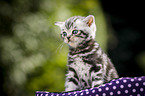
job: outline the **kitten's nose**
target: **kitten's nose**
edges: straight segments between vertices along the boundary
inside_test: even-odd
[[[68,41],[70,38],[71,37],[67,37]]]

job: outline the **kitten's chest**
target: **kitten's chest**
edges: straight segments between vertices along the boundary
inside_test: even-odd
[[[92,66],[88,64],[83,61],[83,58],[78,56],[79,57],[75,57],[74,60],[74,61],[70,66],[75,69],[77,73],[80,78],[87,78],[85,77],[89,75],[89,71],[91,67]]]

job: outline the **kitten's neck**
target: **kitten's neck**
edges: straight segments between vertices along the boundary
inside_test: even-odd
[[[90,51],[94,48],[95,40],[93,39],[89,39],[91,40],[85,41],[81,43],[75,48],[74,48],[70,46],[69,45],[69,50],[71,54],[77,54],[81,52],[85,53],[85,51]]]

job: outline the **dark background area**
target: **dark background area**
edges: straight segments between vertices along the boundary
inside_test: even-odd
[[[144,75],[143,71],[142,71],[140,66],[137,63],[137,59],[136,61],[137,56],[143,52],[144,52],[145,48],[144,42],[145,40],[144,34],[145,30],[144,25],[144,9],[143,2],[137,1],[118,0],[107,0],[109,1],[104,0],[100,0],[104,11],[109,20],[108,20],[110,25],[107,26],[112,26],[113,30],[114,28],[114,33],[116,37],[117,41],[117,44],[115,48],[111,48],[112,46],[108,44],[108,53],[110,57],[114,63],[118,70],[119,75],[124,77],[128,76],[129,77],[140,76]],[[111,43],[111,40],[110,41]]]

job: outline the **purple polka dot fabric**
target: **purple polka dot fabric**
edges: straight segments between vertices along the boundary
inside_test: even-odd
[[[141,76],[143,77],[128,78],[130,77],[120,78],[115,80],[115,79],[99,87],[98,87],[87,89],[77,91],[67,92],[60,92],[62,93],[55,92],[51,92],[37,91],[35,96],[145,96],[145,76]]]

